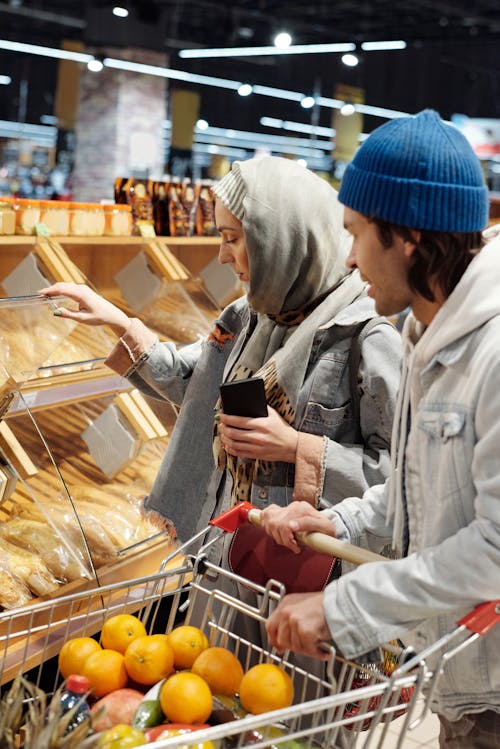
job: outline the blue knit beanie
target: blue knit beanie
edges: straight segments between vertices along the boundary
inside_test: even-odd
[[[346,168],[339,194],[340,202],[352,209],[367,216],[410,228],[449,232],[474,232],[484,230],[488,220],[488,193],[479,161],[467,140],[457,128],[446,123],[433,110],[425,110],[415,115],[392,120],[373,131],[357,152],[353,160]]]

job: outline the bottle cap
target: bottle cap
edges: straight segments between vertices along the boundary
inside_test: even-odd
[[[66,689],[75,693],[80,694],[85,694],[90,688],[90,682],[88,678],[84,676],[75,674],[68,675],[66,682]]]

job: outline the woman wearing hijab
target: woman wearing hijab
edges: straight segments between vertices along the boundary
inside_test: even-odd
[[[162,464],[145,506],[172,521],[182,542],[207,525],[208,520],[242,499],[263,508],[272,503],[284,506],[296,499],[333,504],[385,480],[390,468],[389,449],[392,418],[399,379],[400,353],[399,333],[381,317],[360,342],[359,389],[359,422],[353,415],[347,362],[351,341],[359,323],[376,316],[358,272],[345,266],[351,240],[343,227],[343,211],[335,191],[325,181],[289,159],[262,157],[234,163],[231,172],[215,186],[217,225],[222,238],[218,261],[231,264],[248,292],[223,310],[208,338],[177,349],[173,343],[161,343],[137,318],[131,318],[85,286],[58,283],[42,291],[47,295],[63,294],[78,302],[78,312],[60,308],[57,314],[90,325],[109,324],[121,338],[106,363],[144,392],[182,406]],[[263,377],[269,416],[255,419],[220,414],[219,387],[223,382],[251,377]]]

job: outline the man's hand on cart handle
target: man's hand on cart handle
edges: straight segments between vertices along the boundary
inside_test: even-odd
[[[266,629],[272,645],[281,653],[288,649],[326,661],[330,659],[330,651],[325,649],[324,643],[331,640],[331,634],[328,628],[324,614],[323,605],[323,592],[286,595],[266,621]]]

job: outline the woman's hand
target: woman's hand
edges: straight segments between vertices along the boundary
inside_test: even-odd
[[[331,638],[331,634],[328,628],[323,608],[323,592],[307,593],[286,595],[268,619],[265,626],[272,645],[281,653],[288,649],[323,660],[329,660],[330,654],[321,647],[321,642],[328,642]]]
[[[57,311],[58,316],[73,320],[90,326],[109,325],[121,337],[128,328],[130,321],[129,317],[120,309],[99,295],[87,286],[82,284],[59,282],[40,290],[40,294],[48,297],[62,295],[78,303],[78,310],[73,310],[60,306]]]
[[[296,532],[320,532],[335,537],[335,526],[331,520],[306,501],[295,501],[285,507],[270,505],[261,511],[260,520],[261,525],[268,535],[272,537],[275,542],[288,548],[295,553],[300,553],[301,547],[294,536]]]
[[[295,463],[298,436],[298,432],[285,421],[275,410],[268,406],[268,416],[255,418],[232,416],[221,413],[218,431],[224,448],[228,454],[238,457],[291,463]]]

